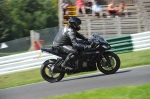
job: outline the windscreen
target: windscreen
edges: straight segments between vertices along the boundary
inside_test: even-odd
[[[97,34],[96,33],[92,35],[95,40],[96,38],[96,40],[101,42],[102,43],[109,43],[107,41]]]

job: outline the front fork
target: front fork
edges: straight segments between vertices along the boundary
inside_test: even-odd
[[[102,61],[104,62],[103,65],[103,66],[107,66],[111,67],[111,62],[108,56],[104,57],[104,55],[102,55]]]
[[[102,55],[102,59],[106,64],[107,61],[105,57],[103,56],[105,55]]]
[[[101,62],[102,66],[107,66],[108,65],[108,61],[107,60],[104,56],[103,54],[102,56],[102,61]]]

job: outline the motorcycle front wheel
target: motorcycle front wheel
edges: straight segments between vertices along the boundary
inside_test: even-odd
[[[54,83],[54,82],[58,82],[64,77],[65,73],[54,73],[51,71],[51,67],[55,64],[56,60],[54,59],[52,60],[48,60],[43,63],[40,70],[41,74],[41,75],[43,78],[44,79],[49,82]]]
[[[105,52],[103,55],[102,59],[98,62],[97,61],[97,66],[100,71],[105,74],[114,74],[120,67],[120,59],[115,53],[111,52]]]

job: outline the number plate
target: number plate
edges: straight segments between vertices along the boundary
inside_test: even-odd
[[[40,58],[43,52],[41,52],[38,57],[38,60]]]

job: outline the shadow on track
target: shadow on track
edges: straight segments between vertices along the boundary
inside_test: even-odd
[[[71,78],[60,81],[60,82],[64,82],[67,81],[80,79],[89,78],[97,77],[102,76],[108,76],[105,74],[96,74],[92,75],[93,74],[86,76],[83,75],[83,77],[79,77]],[[132,70],[126,70],[122,71],[119,71],[114,74],[126,73],[126,72],[130,72]],[[109,74],[112,75],[113,75],[113,74]]]

